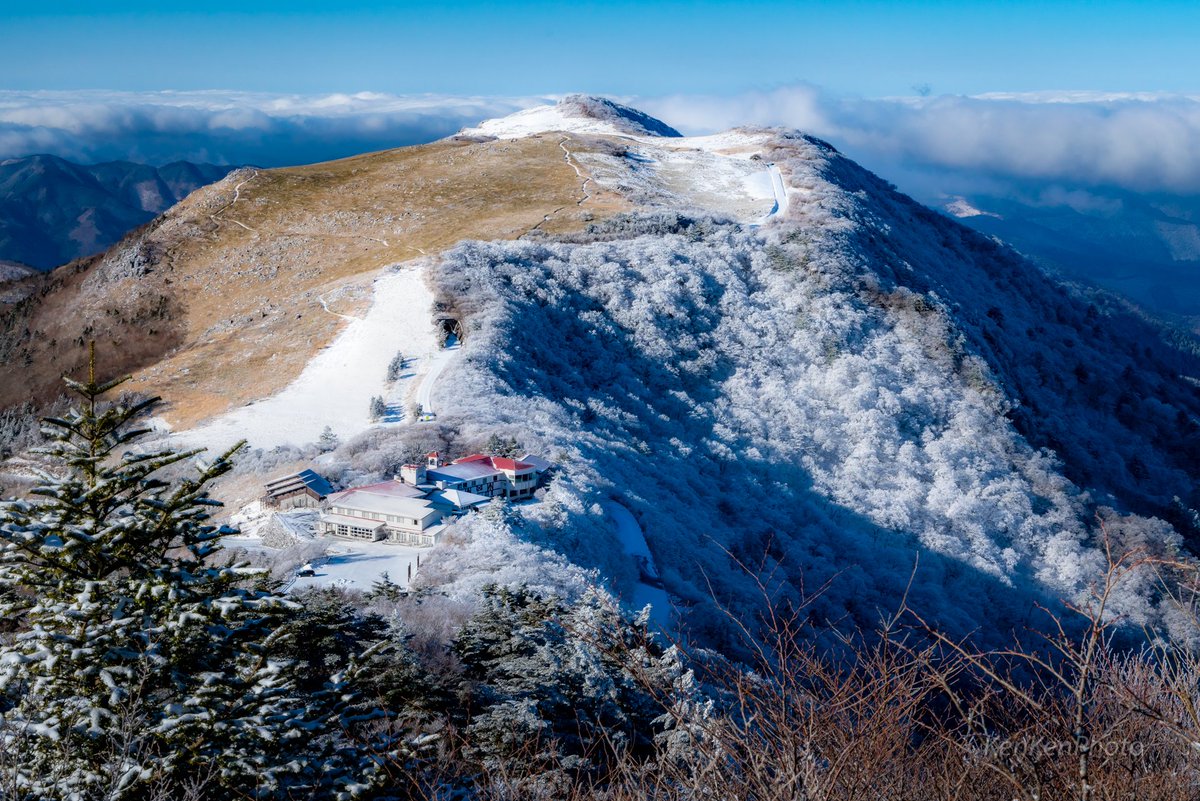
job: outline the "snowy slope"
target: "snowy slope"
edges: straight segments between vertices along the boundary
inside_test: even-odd
[[[564,111],[558,106],[547,105],[530,108],[506,117],[487,120],[477,126],[461,130],[459,136],[489,136],[505,139],[510,139],[556,131],[577,133],[620,136],[628,134],[610,121],[576,116]]]
[[[740,130],[694,139],[639,132],[622,118],[581,114],[560,104],[485,123],[469,134],[517,137],[550,132],[579,177],[623,194],[637,211],[556,241],[550,233],[513,242],[464,242],[428,263],[432,296],[414,269],[381,277],[374,305],[286,391],[193,433],[198,443],[247,436],[257,445],[312,441],[327,422],[344,438],[368,427],[367,400],[383,392],[386,363],[397,350],[423,357],[392,395],[437,407],[436,425],[377,431],[380,459],[357,464],[384,465],[426,437],[443,437],[462,453],[500,431],[559,464],[542,501],[514,511],[515,523],[488,522],[503,534],[553,550],[609,579],[635,606],[651,600],[657,616],[672,602],[683,626],[720,638],[721,608],[751,615],[756,588],[744,565],[769,577],[780,598],[795,600],[827,579],[841,582],[813,607],[819,614],[869,625],[904,593],[914,563],[922,570],[909,601],[950,631],[1008,631],[1037,599],[1079,596],[1102,563],[1095,517],[1106,514],[1110,533],[1167,550],[1180,547],[1182,527],[1200,499],[1194,479],[1200,456],[1200,394],[1182,377],[1200,376],[1197,358],[1146,321],[1113,304],[1079,297],[1006,249],[911,201],[822,142],[795,132]],[[472,333],[459,347],[438,352],[429,312],[435,300]],[[1116,605],[1138,622],[1156,620],[1155,600],[1139,590],[1120,595]],[[445,580],[462,587],[482,585],[488,576],[458,574],[482,563],[460,560]],[[483,551],[459,523],[452,538]],[[981,602],[968,608],[956,601],[968,593]]]
[[[603,98],[571,95],[553,105],[535,106],[502,118],[487,120],[477,126],[461,130],[459,136],[487,136],[508,139],[555,131],[616,136],[631,136],[678,137],[680,133],[662,122],[639,111]]]
[[[637,191],[639,200],[665,206],[698,209],[749,224],[761,224],[787,210],[788,189],[777,167],[761,160],[761,152],[774,136],[768,131],[733,130],[711,136],[683,137],[662,123],[628,108],[591,98],[569,98],[556,105],[538,106],[461,131],[460,135],[511,139],[554,133],[612,137],[622,145],[618,155],[571,149],[571,155],[586,169],[597,184],[618,192]],[[599,116],[589,113],[587,103],[608,103],[618,111]]]
[[[1104,514],[1110,534],[1171,551],[1182,534],[1150,514],[1187,528],[1200,453],[1200,393],[1182,376],[1200,376],[1196,354],[1121,306],[1079,297],[1013,253],[902,196],[824,143],[797,133],[734,132],[687,152],[684,140],[638,139],[627,147],[641,159],[606,153],[576,154],[598,183],[641,177],[648,207],[687,212],[704,182],[680,168],[676,187],[670,161],[702,165],[709,156],[752,167],[765,161],[757,190],[786,181],[779,222],[757,230],[665,213],[595,225],[591,235],[560,242],[466,243],[446,255],[432,270],[439,301],[473,312],[461,322],[474,332],[447,375],[459,388],[445,412],[471,423],[464,435],[480,437],[491,425],[518,431],[526,448],[568,455],[546,499],[544,540],[629,587],[627,548],[613,553],[611,523],[599,510],[614,495],[636,514],[667,590],[682,602],[684,625],[720,627],[712,602],[749,613],[756,589],[739,564],[769,572],[785,596],[835,577],[844,586],[819,600],[820,613],[839,618],[852,609],[865,626],[902,595],[915,562],[922,568],[909,600],[951,630],[1005,631],[1025,613],[1031,598],[1078,597],[1103,563],[1095,515]],[[1133,589],[1119,600],[1132,619],[1153,621],[1155,601]],[[966,592],[982,600],[969,608],[954,602]]]
[[[375,282],[373,303],[364,318],[352,318],[333,344],[317,355],[294,382],[277,395],[235,410],[199,427],[172,435],[180,444],[220,450],[244,438],[254,448],[270,448],[288,443],[298,445],[314,442],[327,425],[343,440],[371,426],[369,407],[372,396],[389,394],[386,378],[388,364],[398,351],[415,360],[412,365],[419,373],[426,360],[434,361],[439,349],[431,313],[432,298],[424,279],[424,270],[420,263],[382,274]],[[400,387],[390,388],[393,393],[404,398],[410,378],[401,378]]]
[[[326,425],[344,441],[371,426],[369,406],[372,396],[382,396],[392,409],[403,410],[412,401],[432,411],[438,377],[458,352],[457,346],[439,350],[430,314],[432,298],[421,277],[422,266],[409,266],[376,279],[372,307],[362,319],[352,318],[337,340],[314,358],[297,379],[279,394],[237,409],[199,427],[173,435],[180,444],[222,449],[244,438],[256,449],[288,444],[300,445],[315,441]],[[514,138],[557,131],[621,138],[628,148],[624,157],[564,148],[601,185],[628,191],[632,187],[659,206],[700,210],[756,226],[785,214],[790,196],[778,167],[762,160],[760,155],[772,140],[772,132],[736,130],[705,137],[683,137],[668,126],[635,110],[601,99],[572,97],[552,106],[540,106],[463,131],[464,135]],[[411,359],[404,378],[390,386],[385,381],[387,364],[398,351]]]

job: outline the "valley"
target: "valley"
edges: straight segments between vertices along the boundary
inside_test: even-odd
[[[110,162],[86,165],[73,163],[58,157],[44,154],[0,160],[0,261],[11,260],[44,272],[76,259],[88,257],[107,249],[132,229],[142,226],[198,188],[223,178],[233,167],[178,161],[157,167],[129,162]]]

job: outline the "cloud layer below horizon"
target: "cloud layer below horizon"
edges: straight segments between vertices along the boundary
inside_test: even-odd
[[[290,95],[221,91],[185,92],[36,92],[0,91],[0,159],[45,153],[83,162],[122,160],[160,164],[178,160],[273,167],[320,161],[380,149],[431,141],[488,118],[504,115],[551,99],[536,96],[507,98],[422,95],[402,96],[371,93],[316,95]]]
[[[685,95],[624,99],[687,133],[703,133],[740,125],[776,125],[799,128],[824,138],[910,192],[927,197],[962,191],[1010,192],[1014,186],[1058,184],[1072,187],[1186,194],[1200,193],[1200,97],[1150,94],[1058,93],[868,99],[837,96],[810,85],[794,85],[770,91],[727,96]],[[161,163],[177,159],[272,166],[310,162],[435,139],[477,122],[554,99],[548,96],[509,97],[401,96],[373,93],[308,96],[215,91],[137,93],[0,91],[0,159],[45,152],[84,162],[117,159]]]
[[[1137,192],[1195,193],[1200,190],[1200,96],[1063,92],[871,99],[838,97],[806,84],[728,98],[684,96],[648,100],[644,104],[648,111],[660,114],[682,129],[727,127],[736,124],[787,125],[818,135],[897,182],[968,182],[976,185],[1056,182],[1083,187],[1112,187]]]

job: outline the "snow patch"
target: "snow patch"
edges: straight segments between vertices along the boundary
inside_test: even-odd
[[[953,216],[961,219],[965,218],[981,216],[988,216],[1000,219],[1000,215],[978,209],[962,197],[957,197],[944,205],[944,209]]]
[[[615,526],[617,535],[625,553],[636,561],[639,568],[640,580],[635,586],[631,598],[627,599],[629,606],[636,610],[651,606],[650,619],[658,627],[667,628],[671,623],[671,605],[669,596],[662,587],[657,568],[640,525],[630,511],[620,503],[610,501],[601,505]]]
[[[425,562],[432,552],[428,547],[422,548],[383,541],[377,542],[353,541],[324,537],[319,540],[329,546],[325,559],[313,565],[315,575],[296,578],[290,588],[292,592],[309,587],[339,587],[349,589],[367,590],[386,573],[391,581],[403,588],[408,586],[410,568],[414,576],[418,568],[418,560]]]
[[[623,136],[680,137],[679,132],[662,122],[640,111],[604,98],[581,95],[572,95],[562,99],[555,105],[546,105],[529,108],[503,118],[488,120],[473,128],[462,129],[460,136],[491,136],[504,139],[518,138],[530,135],[555,131]]]
[[[549,105],[530,108],[502,118],[487,120],[472,128],[464,128],[458,135],[465,136],[488,136],[503,139],[514,139],[556,131],[602,135],[627,136],[628,132],[623,130],[610,120],[576,116],[556,105]]]
[[[588,170],[597,184],[617,191],[633,189],[662,204],[703,210],[747,224],[762,224],[787,208],[787,191],[777,169],[772,165],[751,157],[751,152],[731,153],[697,147],[688,147],[689,139],[667,140],[643,138],[623,156],[581,152],[574,153],[577,160]]]
[[[220,451],[245,438],[255,448],[270,448],[287,444],[301,445],[316,441],[326,425],[343,440],[371,427],[370,404],[372,396],[401,397],[408,391],[411,372],[389,387],[387,380],[387,366],[398,351],[415,360],[413,366],[421,369],[426,359],[435,359],[441,350],[431,314],[433,297],[425,282],[423,266],[411,266],[384,274],[375,280],[372,307],[362,319],[352,319],[333,343],[311,360],[299,377],[278,394],[231,411],[197,428],[172,434],[172,439],[179,445]]]
[[[611,103],[595,114],[582,110],[580,104],[608,102],[592,98],[569,98],[558,105],[534,107],[503,118],[485,121],[476,127],[462,130],[461,135],[513,139],[554,132],[573,133],[618,137],[630,143],[625,157],[574,151],[575,159],[589,170],[595,183],[618,192],[632,187],[666,203],[699,209],[752,225],[762,224],[787,211],[788,190],[778,168],[761,160],[761,153],[776,134],[768,130],[735,129],[714,135],[693,137],[662,135],[655,126],[677,133],[650,117],[644,124],[628,115],[640,113]]]
[[[259,538],[269,521],[272,512],[259,501],[254,501],[244,506],[230,517],[229,524],[238,530],[241,538]]]

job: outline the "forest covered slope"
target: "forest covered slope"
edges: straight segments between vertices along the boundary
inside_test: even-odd
[[[619,574],[597,505],[617,497],[638,515],[669,589],[683,601],[690,630],[719,640],[728,623],[719,607],[749,614],[761,574],[799,603],[805,587],[835,582],[818,607],[828,620],[849,613],[865,626],[902,595],[918,560],[921,564],[908,599],[951,631],[1008,630],[1039,596],[1077,597],[1103,568],[1099,514],[1113,537],[1170,553],[1195,536],[1198,392],[1179,375],[1197,375],[1198,357],[1122,306],[1076,297],[1009,252],[898,197],[867,208],[838,179],[839,157],[808,141],[799,146],[819,168],[807,173],[824,202],[802,206],[812,225],[757,234],[709,220],[675,217],[632,220],[615,235],[598,225],[589,243],[466,244],[449,253],[433,273],[443,304],[461,313],[468,338],[439,403],[460,411],[464,427],[506,426],[565,459],[545,509],[530,512],[540,540],[607,574]],[[1151,595],[1119,598],[1124,613],[1146,623],[1161,622]],[[879,252],[882,227],[901,231],[908,248]]]

